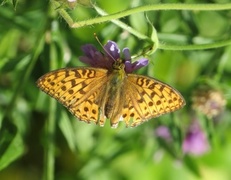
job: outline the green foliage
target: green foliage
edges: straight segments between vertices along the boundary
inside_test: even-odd
[[[231,175],[229,168],[231,164],[230,156],[231,146],[230,96],[231,90],[231,63],[230,10],[211,11],[187,10],[151,11],[135,13],[129,16],[125,16],[117,21],[96,22],[96,18],[101,16],[99,7],[109,14],[139,6],[160,4],[159,1],[148,0],[142,1],[110,1],[106,2],[102,0],[91,3],[83,0],[72,3],[65,1],[14,0],[10,1],[4,0],[0,5],[0,151],[0,179],[62,179],[98,179],[102,180],[113,179],[164,179],[169,180],[190,179],[195,180],[218,179],[223,180],[230,179]],[[117,129],[111,129],[108,121],[104,128],[92,124],[88,125],[77,120],[62,106],[42,92],[36,86],[36,80],[45,73],[55,69],[66,67],[85,66],[77,58],[82,55],[81,49],[82,45],[91,43],[102,49],[93,36],[95,32],[104,45],[109,39],[117,42],[120,48],[129,47],[132,55],[148,55],[151,64],[135,73],[151,76],[169,84],[180,91],[186,99],[187,105],[184,109],[149,121],[135,128],[125,128],[122,122]],[[201,86],[206,86],[222,93],[226,102],[224,109],[218,116],[209,116],[192,108],[194,93]],[[189,124],[196,118],[210,143],[210,150],[201,156],[186,154],[182,150],[182,145],[187,133]],[[154,134],[159,126],[168,127],[172,139],[168,141]],[[71,24],[86,20],[93,20],[92,25],[79,28],[70,28]],[[197,0],[184,2],[197,4]],[[155,53],[145,53],[154,49]],[[203,4],[210,2],[203,0]],[[174,1],[175,4],[183,1]],[[131,26],[126,28],[125,24]],[[230,7],[229,3],[226,7]]]

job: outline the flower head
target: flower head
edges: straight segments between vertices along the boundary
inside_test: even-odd
[[[82,46],[82,51],[84,52],[85,56],[81,56],[79,59],[83,62],[93,67],[102,68],[110,70],[112,70],[113,64],[116,61],[120,59],[123,59],[120,56],[120,50],[115,42],[111,41],[108,41],[108,42],[104,47],[105,54],[103,54],[95,48],[95,46],[91,44],[89,44]],[[133,71],[145,66],[148,64],[148,59],[144,58],[142,58],[138,60],[133,63],[131,61],[131,57],[130,52],[128,48],[124,48],[122,51],[124,58],[123,57],[124,62],[125,66],[125,71],[126,73],[130,73],[133,72]]]
[[[190,125],[185,137],[184,141],[183,142],[182,148],[184,153],[186,153],[196,155],[201,155],[208,151],[210,147],[209,148],[209,144],[207,138],[205,134],[200,127],[198,121],[194,120]]]
[[[197,110],[201,112],[210,118],[216,117],[220,114],[221,114],[224,109],[225,105],[226,105],[226,101],[221,92],[207,87],[201,87],[194,92],[192,99],[193,105],[193,109]]]

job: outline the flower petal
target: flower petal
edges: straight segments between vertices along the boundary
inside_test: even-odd
[[[105,56],[99,51],[95,48],[95,46],[91,44],[87,44],[87,45],[82,46],[82,51],[84,52],[85,56],[80,56],[79,59],[84,63],[88,64],[92,67],[104,68],[108,69],[113,66],[112,65],[113,60],[112,62],[108,62],[109,59]]]
[[[157,127],[155,130],[155,135],[158,137],[167,141],[171,141],[172,139],[171,133],[170,132],[168,128],[168,127],[162,125],[162,126]]]
[[[106,52],[106,54],[108,53],[112,57],[114,61],[120,58],[120,49],[119,49],[117,44],[114,42],[109,40],[108,42],[104,47],[104,48]]]
[[[89,44],[82,46],[82,51],[84,52],[85,56],[78,57],[82,62],[88,64],[93,67],[104,68],[110,70],[112,70],[114,62],[120,59],[120,50],[115,42],[109,40],[107,44],[104,47],[104,49],[105,53],[103,54],[99,51],[98,51],[94,45],[90,44]],[[131,63],[131,57],[130,52],[128,48],[124,48],[123,51],[124,56],[125,70],[126,73],[130,73],[133,72],[133,71],[145,66],[148,64],[148,60],[146,58],[142,58],[139,60],[133,63]]]
[[[196,121],[194,121],[190,126],[187,133],[185,138],[183,142],[182,148],[184,153],[187,153],[195,155],[199,155],[203,154],[209,150],[209,144],[205,134],[201,129],[198,122]]]
[[[148,65],[149,62],[148,59],[144,58],[142,58],[136,61],[130,65],[128,62],[127,65],[125,61],[125,71],[128,73],[130,73],[143,67]]]
[[[103,59],[103,56],[100,57],[102,58],[99,58],[100,54],[100,53],[95,47],[95,46],[91,44],[88,44],[81,47],[81,48],[85,55],[86,56],[83,56],[79,57],[80,61],[82,61],[82,62],[90,65],[94,67],[97,61],[97,60],[102,59]],[[98,54],[98,58],[96,58],[96,54]]]
[[[131,57],[129,48],[124,48],[123,51],[122,51],[124,56],[125,62],[127,61],[131,62]]]

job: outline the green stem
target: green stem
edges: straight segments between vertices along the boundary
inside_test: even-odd
[[[230,10],[231,8],[231,3],[228,3],[224,4],[163,4],[147,5],[134,8],[116,13],[109,15],[96,18],[87,20],[81,21],[76,22],[71,25],[72,28],[79,28],[85,26],[91,25],[104,22],[106,21],[110,21],[116,19],[117,19],[137,13],[149,11],[166,10],[186,10],[205,11],[211,11],[226,10]]]
[[[229,60],[229,56],[227,54],[229,53],[226,53],[231,51],[231,46],[230,46],[228,47],[227,47],[224,53],[221,57],[217,68],[217,73],[215,73],[214,78],[216,82],[220,82],[224,72],[226,68],[227,64]]]
[[[54,180],[55,164],[55,143],[56,127],[57,103],[54,99],[50,98],[49,105],[49,114],[47,122],[46,131],[46,135],[47,137],[46,142],[47,142],[45,150],[45,159],[44,172],[43,179],[46,180]],[[53,41],[50,45],[49,59],[51,59],[50,62],[50,66],[51,70],[57,69],[58,67],[57,61],[54,60],[57,59],[57,55],[56,51],[55,44]]]
[[[51,2],[54,8],[57,9],[58,13],[63,17],[70,27],[75,28],[84,27],[82,26],[92,25],[97,23],[101,23],[107,21],[111,21],[115,24],[126,30],[140,39],[151,41],[151,39],[147,36],[137,31],[131,27],[117,19],[136,13],[155,10],[198,10],[202,11],[221,10],[227,10],[231,9],[231,3],[223,4],[159,4],[142,6],[127,10],[113,14],[109,15],[104,11],[95,5],[92,5],[95,9],[102,17],[95,18],[93,19],[76,22],[74,22],[67,12],[63,9],[61,7],[60,3],[56,1],[52,0]],[[206,49],[217,48],[229,45],[231,44],[231,40],[230,39],[217,42],[206,44],[181,45],[172,45],[164,43],[160,43],[158,47],[159,49],[170,50],[199,50]]]
[[[44,37],[41,38],[42,34],[37,40],[36,42],[38,42],[35,44],[38,44],[33,51],[32,55],[33,56],[28,58],[30,58],[29,63],[25,70],[22,74],[21,78],[20,79],[17,83],[18,83],[12,97],[7,109],[6,110],[0,118],[0,128],[1,126],[2,120],[3,120],[5,116],[9,116],[11,115],[17,100],[19,96],[24,91],[22,90],[24,87],[26,82],[28,82],[28,80],[34,67],[39,55],[42,50],[42,49],[44,42]]]
[[[160,49],[169,50],[199,50],[206,49],[217,48],[229,45],[231,44],[231,39],[227,39],[229,40],[225,40],[217,42],[207,44],[203,44],[185,45],[170,45],[165,43],[161,43],[160,41],[158,48]],[[137,37],[141,39],[145,39],[151,41],[151,39],[147,36],[137,31],[131,27],[124,23],[119,20],[111,20],[113,23],[126,30]],[[93,6],[98,13],[104,17],[104,16],[108,15],[107,13],[100,8],[94,5]]]
[[[130,26],[129,26],[121,21],[119,20],[111,20],[113,23],[126,30],[137,37],[141,39],[149,39],[149,40],[151,39],[147,36],[137,31]],[[104,16],[108,15],[107,13],[100,8],[94,5],[93,6],[95,9],[100,15]]]
[[[231,39],[227,39],[229,40],[224,40],[212,43],[206,44],[201,44],[185,45],[173,45],[165,44],[160,42],[158,47],[159,49],[170,50],[200,50],[204,49],[202,50],[208,49],[217,48],[229,45],[231,44]]]
[[[55,100],[50,98],[49,113],[49,115],[46,128],[46,133],[47,137],[46,141],[45,156],[44,170],[43,179],[45,180],[53,180],[54,178],[54,173],[55,155],[55,147],[54,143],[55,139],[55,120],[56,104]]]
[[[54,9],[57,10],[57,11],[68,24],[70,27],[74,24],[73,20],[72,19],[68,13],[62,8],[61,9],[61,5],[58,1],[52,0],[51,1],[51,3]]]

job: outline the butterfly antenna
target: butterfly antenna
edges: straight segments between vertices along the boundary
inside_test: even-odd
[[[99,44],[109,57],[110,57],[115,61],[116,61],[112,55],[111,57],[111,55],[104,47],[100,41],[96,33],[94,33],[94,36],[97,41]]]

